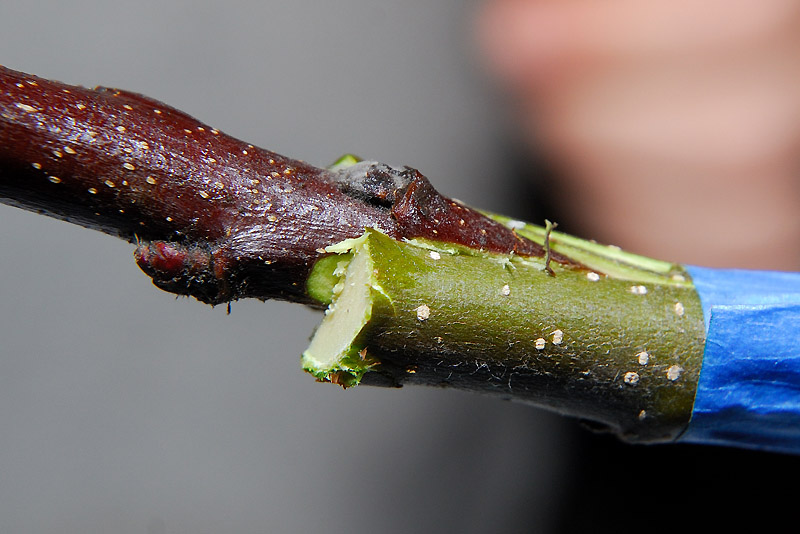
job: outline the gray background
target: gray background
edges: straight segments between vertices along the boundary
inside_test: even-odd
[[[567,465],[563,453],[569,442],[563,421],[531,408],[457,392],[411,388],[391,390],[322,386],[299,370],[298,358],[320,316],[299,306],[284,303],[234,302],[232,314],[158,291],[134,264],[129,244],[77,227],[0,205],[0,533],[19,533],[480,532],[548,531],[563,494]],[[435,0],[310,2],[234,1],[39,2],[3,0],[0,4],[0,65],[71,83],[122,87],[156,97],[236,137],[318,165],[326,165],[345,152],[422,169],[443,192],[484,208],[502,210],[509,197],[503,145],[504,129],[493,94],[475,65],[470,26],[475,4],[461,0]]]

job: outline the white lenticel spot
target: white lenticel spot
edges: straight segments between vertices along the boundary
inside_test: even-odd
[[[109,180],[105,180],[104,184],[111,188],[113,188],[115,187],[115,183],[113,181]]]
[[[268,217],[267,215],[267,220],[271,222],[275,222],[278,220],[277,216],[273,215],[269,215]]]
[[[640,378],[637,372],[627,372],[623,377],[624,383],[628,385],[634,386],[639,383]]]
[[[98,192],[96,188],[92,187],[93,188],[89,188],[88,191],[91,194],[97,194],[97,192]]]
[[[173,218],[168,216],[167,218],[166,216],[166,221],[168,222],[172,222],[173,220]]]
[[[51,182],[55,184],[57,184],[61,183],[61,179],[59,177],[55,176],[49,176],[48,179]]]
[[[552,332],[552,340],[553,344],[558,345],[560,345],[563,341],[563,333],[564,332],[559,329],[558,329]]]
[[[431,259],[436,260],[437,260],[441,259],[441,254],[435,251],[430,251],[429,255]]]
[[[206,199],[209,198],[209,194],[206,191],[202,190],[200,192],[199,190],[199,194],[202,198]]]
[[[117,126],[115,129],[121,133],[126,131],[126,128],[123,126]]]
[[[589,281],[596,282],[600,280],[600,275],[594,272],[590,272],[586,274],[586,276]]]
[[[124,168],[131,171],[135,170],[135,166],[132,164],[128,162],[122,164],[123,168]]]
[[[63,156],[63,155],[60,151],[56,150],[53,150],[52,152],[54,156],[59,157],[57,158],[62,158]]]
[[[636,286],[632,286],[628,289],[632,294],[639,295],[643,295],[647,294],[648,291],[645,285],[636,285]]]
[[[40,170],[42,169],[42,167],[40,163],[32,163],[32,165],[35,169]]]
[[[546,344],[546,340],[543,338],[539,338],[535,340],[535,349],[539,350],[543,350],[545,348]]]
[[[16,103],[15,106],[20,109],[24,111],[30,113],[35,112],[38,110],[37,109],[29,105],[21,103]]]
[[[215,129],[212,129],[211,132],[213,135],[218,135],[219,133],[219,131]]]
[[[638,416],[639,420],[643,420],[645,419],[647,415],[645,410],[641,410]]]
[[[154,109],[153,112],[160,115],[162,112],[162,111],[158,109]]]
[[[67,154],[74,155],[76,154],[76,151],[70,147],[69,148],[68,146],[63,149]]]
[[[672,365],[667,371],[666,375],[669,381],[676,381],[681,375],[684,369],[678,365]]]
[[[501,288],[501,294],[504,296],[508,296],[511,294],[511,290],[509,285],[507,284]]]
[[[246,150],[242,150],[242,154],[244,155],[248,155],[248,151]]]
[[[681,302],[677,302],[676,304],[675,302],[674,309],[675,313],[679,316],[684,316],[685,312],[685,310],[684,306]]]
[[[640,351],[636,356],[639,364],[642,365],[646,365],[649,363],[650,355],[647,351]]]
[[[157,183],[156,179],[151,176],[148,176],[145,181],[149,184],[154,185]]]
[[[87,107],[83,104],[80,103],[76,105],[76,106],[78,110],[85,110],[86,108]]]
[[[416,308],[416,313],[418,320],[423,321],[427,320],[430,316],[431,310],[427,305],[423,304]]]

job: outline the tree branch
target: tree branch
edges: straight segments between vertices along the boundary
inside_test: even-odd
[[[411,168],[398,169],[375,163],[363,163],[340,172],[321,169],[239,141],[167,105],[138,94],[100,87],[91,89],[66,85],[0,67],[0,201],[95,229],[138,243],[135,260],[160,288],[213,304],[249,297],[262,299],[277,298],[313,304],[304,287],[308,272],[326,246],[361,235],[366,227],[375,227],[395,238],[427,237],[441,239],[471,247],[529,255],[543,255],[542,247],[475,211],[437,194],[426,178]]]
[[[575,416],[587,418],[628,438],[647,441],[675,439],[688,424],[702,358],[704,331],[700,301],[683,267],[630,254],[522,222],[476,211],[438,193],[417,170],[346,158],[331,169],[320,169],[241,142],[153,99],[119,90],[68,86],[0,67],[0,201],[96,229],[137,243],[136,262],[160,288],[216,305],[245,297],[285,299],[319,307],[329,304],[326,317],[303,357],[303,367],[319,379],[349,386],[364,382],[397,386],[408,383],[459,387],[532,402]]]

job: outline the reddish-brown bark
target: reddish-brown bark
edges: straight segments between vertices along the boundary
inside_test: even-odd
[[[35,211],[109,233],[138,244],[135,261],[163,289],[214,304],[246,297],[283,299],[311,303],[305,289],[306,276],[325,246],[362,234],[365,227],[376,227],[396,238],[427,237],[495,251],[542,256],[542,248],[476,212],[440,195],[418,171],[365,164],[360,175],[327,171],[236,140],[179,111],[144,96],[115,89],[69,86],[0,67],[0,202]]]

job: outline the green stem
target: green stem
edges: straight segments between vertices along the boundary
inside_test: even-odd
[[[641,260],[613,249],[612,259],[603,254],[609,249],[554,233],[552,247],[579,249],[586,258],[593,255],[594,265],[616,261],[614,274],[554,263],[552,277],[547,273],[544,259],[485,253],[432,242],[401,242],[369,229],[363,237],[340,247],[339,262],[321,262],[313,269],[309,283],[330,288],[333,304],[303,357],[303,367],[318,378],[347,386],[363,383],[438,385],[480,391],[535,404],[590,421],[635,441],[661,441],[675,439],[689,422],[702,356],[704,336],[701,306],[687,274],[679,266]],[[516,230],[532,233],[527,227]]]

